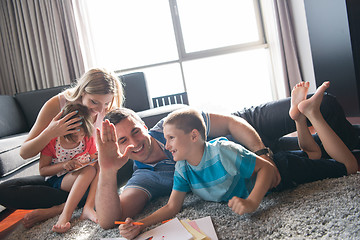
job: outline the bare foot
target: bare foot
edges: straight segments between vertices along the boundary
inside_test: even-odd
[[[330,82],[328,81],[327,81],[322,84],[322,85],[318,87],[314,95],[310,98],[305,100],[298,104],[298,107],[299,111],[307,117],[309,118],[312,114],[316,113],[320,113],[320,107],[324,94],[324,93],[329,86],[330,86]]]
[[[66,222],[65,224],[56,224],[52,227],[52,231],[60,233],[64,233],[70,229],[70,226],[71,228],[70,222]]]
[[[63,233],[69,230],[71,225],[70,224],[69,220],[71,219],[72,214],[69,216],[63,211],[61,215],[60,215],[58,220],[56,224],[52,227],[52,231],[60,233]]]
[[[64,204],[61,204],[61,205],[50,207],[52,208],[42,209],[37,209],[25,215],[22,221],[23,225],[27,228],[31,228],[33,226],[37,223],[44,221],[48,219],[56,216],[60,214],[61,214],[62,210],[63,210]]]
[[[93,208],[89,208],[85,207],[84,206],[83,211],[80,217],[80,220],[84,220],[88,219],[96,223],[98,223],[98,220],[97,215],[94,209]]]
[[[298,104],[306,99],[307,94],[309,87],[309,82],[300,82],[302,83],[298,83],[293,89],[291,93],[291,106],[289,112],[290,117],[294,120],[297,120],[301,114],[301,113],[298,108]]]

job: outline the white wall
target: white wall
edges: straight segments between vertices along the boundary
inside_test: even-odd
[[[298,53],[300,65],[302,76],[304,81],[310,81],[310,87],[309,91],[310,93],[315,91],[316,87],[315,77],[311,51],[310,42],[307,23],[304,2],[303,0],[289,0],[288,2],[294,28],[295,39],[296,39],[298,49]]]

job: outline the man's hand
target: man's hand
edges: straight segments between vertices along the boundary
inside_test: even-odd
[[[258,208],[259,204],[258,204],[255,202],[248,199],[243,199],[235,196],[228,202],[228,206],[236,213],[240,215],[242,215],[246,213],[250,213],[254,211]]]
[[[119,231],[121,236],[127,239],[132,239],[136,237],[141,231],[142,227],[138,225],[132,225],[133,219],[129,218],[127,218],[125,222],[127,223],[125,224],[121,224],[119,227]]]
[[[125,165],[128,160],[129,151],[135,146],[129,144],[125,150],[124,154],[121,154],[119,148],[116,135],[115,126],[106,119],[102,124],[102,130],[96,129],[97,138],[96,139],[98,150],[98,159],[99,165],[101,170],[116,170],[120,169],[124,165]]]

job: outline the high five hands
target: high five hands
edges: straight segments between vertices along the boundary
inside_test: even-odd
[[[110,123],[108,119],[102,122],[102,128],[101,133],[99,128],[96,129],[96,133],[97,137],[96,139],[98,150],[98,160],[101,170],[112,170],[116,171],[126,164],[129,158],[129,152],[135,147],[132,145],[127,146],[123,154],[120,152],[118,143],[117,139],[116,130],[114,124]]]

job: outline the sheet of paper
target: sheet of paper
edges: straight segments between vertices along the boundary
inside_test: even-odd
[[[208,216],[206,217],[194,220],[197,224],[197,225],[205,235],[206,235],[212,240],[218,240],[218,238],[213,224],[210,216]]]
[[[178,218],[175,218],[171,220],[138,236],[135,240],[145,240],[150,238],[150,236],[152,240],[192,240],[194,239],[190,233],[182,224]],[[195,222],[195,224],[192,223],[194,231],[198,227],[200,230],[200,232],[206,235],[208,239],[214,240],[218,240],[218,238],[210,216],[194,220],[185,220],[190,224],[191,222]],[[102,238],[105,240],[123,240],[126,238]]]
[[[135,240],[145,240],[151,237],[152,237],[152,240],[192,240],[193,236],[185,229],[177,217],[161,225],[142,234],[135,238]]]
[[[182,220],[180,221],[182,224],[188,231],[193,236],[194,240],[210,240],[207,236],[194,228],[186,221],[188,220]]]
[[[210,237],[207,236],[198,226],[196,222],[197,221],[194,221],[187,219],[188,224],[196,230],[205,236],[206,236],[205,240],[211,240]]]
[[[187,221],[189,224],[191,226],[196,230],[199,232],[201,232],[200,228],[198,226],[195,221],[194,221],[187,219]]]
[[[99,240],[128,240],[125,238],[102,238]]]

